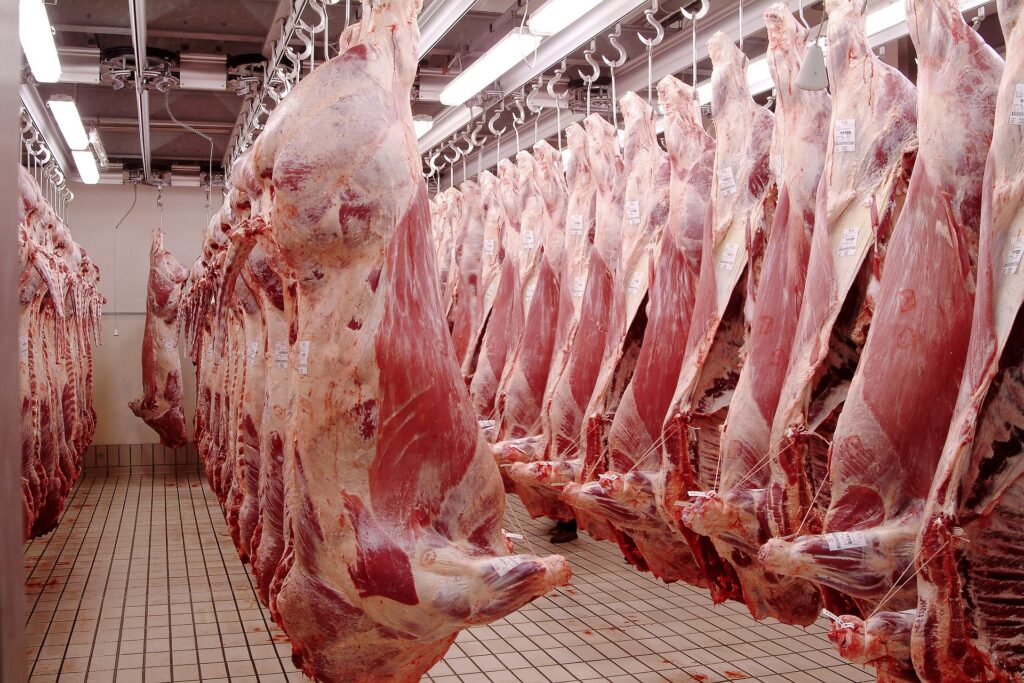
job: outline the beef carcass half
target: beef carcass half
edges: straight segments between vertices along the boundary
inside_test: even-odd
[[[802,90],[796,83],[808,46],[808,34],[783,3],[771,6],[764,14],[769,39],[768,60],[777,96],[771,156],[779,197],[757,284],[751,282],[753,311],[742,370],[734,390],[720,444],[718,492],[695,500],[682,508],[682,522],[699,535],[711,537],[720,555],[734,567],[740,580],[745,601],[755,618],[774,616],[785,623],[809,624],[817,618],[820,608],[820,592],[811,584],[766,573],[757,565],[756,558],[761,545],[769,538],[766,503],[770,431],[786,371],[804,289],[817,194],[824,161],[831,109],[830,97],[823,91]]]
[[[918,153],[906,201],[889,245],[875,313],[864,349],[835,431],[829,462],[831,497],[822,534],[809,534],[792,540],[772,539],[761,552],[769,569],[814,581],[856,598],[867,611],[888,600],[899,610],[917,603],[914,583],[899,584],[914,563],[916,540],[926,500],[954,408],[971,332],[983,170],[990,143],[1002,60],[963,19],[954,0],[911,0],[908,4],[908,26],[918,54]]]
[[[700,263],[702,237],[711,185],[715,148],[714,141],[704,130],[699,104],[691,88],[670,75],[659,82],[659,102],[665,113],[665,137],[671,168],[668,221],[655,253],[649,292],[648,321],[633,376],[625,390],[608,431],[606,463],[602,443],[586,441],[589,461],[594,450],[593,464],[574,473],[581,483],[567,486],[565,494],[580,515],[603,519],[622,532],[616,537],[630,561],[641,560],[662,580],[684,580],[696,586],[707,585],[684,540],[664,522],[653,497],[652,478],[659,471],[661,427],[676,385],[685,345],[665,341],[685,339],[690,325]],[[599,467],[606,470],[594,482],[589,482]]]
[[[504,257],[503,238],[507,222],[501,207],[498,191],[498,178],[489,171],[483,171],[478,178],[480,193],[480,207],[482,224],[478,292],[476,308],[473,314],[473,327],[469,332],[467,352],[462,361],[462,373],[468,385],[472,386],[472,382],[480,356],[481,347],[498,291]]]
[[[569,579],[569,568],[561,557],[510,556],[500,529],[505,501],[500,479],[467,399],[437,291],[427,203],[408,100],[418,56],[417,0],[375,2],[358,27],[347,31],[341,53],[302,80],[280,104],[253,149],[254,176],[264,185],[266,227],[294,272],[299,306],[295,328],[290,335],[288,441],[284,457],[286,550],[277,572],[273,611],[292,640],[295,662],[318,680],[416,681],[443,656],[461,628],[496,620]]]
[[[453,261],[455,282],[448,317],[457,359],[462,367],[471,351],[470,346],[474,329],[477,325],[476,317],[479,313],[481,263],[483,255],[484,221],[480,186],[475,180],[467,180],[460,187],[463,203],[463,215],[455,242],[456,246]]]
[[[561,169],[561,155],[543,140],[535,146],[534,155],[522,151],[516,156],[520,170],[521,226],[521,258],[529,259],[531,265],[522,284],[522,301],[526,316],[523,330],[512,355],[507,361],[498,396],[499,424],[497,434],[498,441],[493,448],[498,464],[504,467],[522,457],[516,440],[538,434],[551,361],[558,336],[560,286],[565,243],[564,226],[567,191]]]
[[[143,396],[130,402],[129,406],[133,413],[156,431],[165,447],[176,448],[188,442],[184,415],[181,365],[177,342],[178,328],[178,311],[182,286],[189,273],[164,246],[164,234],[161,229],[153,230],[150,257],[150,268],[147,292],[146,320],[142,352]]]
[[[505,366],[522,332],[525,318],[520,284],[526,273],[528,262],[521,253],[520,212],[517,168],[508,159],[502,159],[498,165],[498,175],[494,195],[485,195],[485,222],[494,221],[501,225],[501,242],[495,246],[502,256],[501,263],[487,327],[480,343],[481,348],[470,390],[476,412],[489,439],[495,432],[495,399]],[[495,285],[491,283],[487,288],[488,295]]]
[[[822,184],[819,190],[805,290],[788,368],[772,426],[768,466],[772,476],[768,486],[769,524],[775,536],[790,536],[802,530],[821,530],[820,517],[828,506],[827,451],[834,427],[859,359],[874,308],[883,260],[893,224],[903,205],[910,166],[916,152],[916,96],[914,86],[897,69],[881,61],[871,49],[864,30],[864,3],[857,0],[830,0],[828,61],[833,95],[832,134],[827,147]]]
[[[1024,26],[1021,22],[1021,4],[1004,1],[997,4],[1006,44],[1006,61],[995,109],[995,127],[985,172],[981,211],[981,238],[977,292],[970,344],[957,407],[927,502],[917,546],[918,614],[913,626],[912,648],[914,668],[923,681],[1024,681],[1024,604],[1021,597],[1021,559],[1024,555],[1024,473],[1022,391],[1024,384],[1024,270],[1020,269],[1024,202],[1024,132],[1020,101],[1024,71]]]
[[[703,235],[702,256],[693,314],[680,373],[663,429],[663,459],[653,488],[661,513],[685,536],[709,584],[714,601],[740,597],[735,573],[718,555],[709,538],[696,535],[680,522],[677,502],[689,500],[689,491],[709,491],[716,488],[719,435],[742,362],[741,354],[745,333],[743,273],[755,270],[763,241],[773,215],[774,183],[769,162],[773,125],[773,113],[752,101],[747,82],[747,58],[723,33],[717,33],[708,44],[713,65],[712,104],[718,134],[711,197]]]

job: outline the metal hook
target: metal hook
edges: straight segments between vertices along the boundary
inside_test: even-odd
[[[565,72],[567,64],[567,60],[563,59],[559,68],[555,72],[554,76],[549,81],[546,87],[548,95],[557,102],[559,102],[566,96],[565,94],[561,95],[556,94],[554,90],[555,85],[560,82]]]
[[[523,96],[521,92],[517,92],[513,99],[513,101],[518,113],[513,113],[513,126],[515,127],[521,125],[525,122],[526,114],[522,103]]]
[[[806,30],[810,32],[812,28],[809,23],[806,19],[804,13],[804,7],[803,0],[798,0],[798,15],[801,22]]]
[[[466,157],[475,147],[470,138],[470,134],[468,129],[458,137],[467,143],[467,146],[464,150],[456,144],[456,148],[459,152],[461,157]]]
[[[495,124],[499,117],[503,114],[506,109],[504,100],[502,101],[500,107],[488,121],[487,125],[491,134],[497,137],[503,134],[507,131],[507,127],[502,127],[501,130],[496,130]]]
[[[679,9],[685,20],[691,21],[691,46],[692,64],[691,68],[692,74],[692,90],[694,99],[698,99],[697,84],[697,66],[696,33],[697,21],[705,16],[710,11],[710,4],[709,0],[701,0],[701,5],[697,12],[693,13],[689,12],[684,8]]]
[[[697,12],[693,13],[688,12],[685,8],[681,8],[680,11],[684,19],[688,21],[694,22],[705,17],[710,9],[710,5],[709,0],[701,0],[701,7]]]
[[[655,36],[649,39],[638,33],[639,40],[650,49],[662,43],[665,37],[665,31],[661,22],[657,20],[655,15],[659,12],[659,0],[652,0],[652,7],[644,12],[646,20],[651,27],[656,31]]]
[[[452,164],[459,159],[459,149],[455,145],[453,140],[444,145],[442,149],[448,148],[453,150],[457,153],[454,158],[449,158],[446,154],[442,154],[443,158],[449,163],[447,164]]]
[[[439,174],[440,169],[437,165],[437,160],[440,155],[441,157],[441,151],[439,147],[431,156],[430,155],[428,164],[431,169],[433,174]]]
[[[538,78],[537,82],[532,85],[529,93],[525,99],[527,109],[536,116],[543,111],[543,107],[535,105],[534,100],[539,90],[543,84],[543,75],[541,74]]]
[[[483,145],[484,139],[479,136],[484,126],[484,120],[482,117],[473,130],[469,140],[475,147],[480,147]]]
[[[974,30],[978,31],[981,24],[986,17],[986,10],[984,5],[978,8],[978,12],[974,19],[971,20],[971,25]]]
[[[600,76],[600,65],[595,61],[593,57],[596,51],[596,40],[593,40],[588,49],[584,51],[584,58],[593,70],[592,74],[588,75],[579,70],[578,71],[580,78],[589,85],[596,81]]]
[[[610,68],[617,68],[623,66],[628,59],[628,55],[622,45],[618,42],[618,38],[622,36],[622,29],[621,24],[616,24],[614,31],[609,36],[609,41],[612,46],[618,53],[616,60],[612,61],[602,55],[602,61]]]

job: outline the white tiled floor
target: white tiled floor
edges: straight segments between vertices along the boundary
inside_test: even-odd
[[[88,471],[74,490],[63,522],[54,533],[26,545],[30,681],[265,681],[302,680],[290,663],[290,646],[257,600],[250,577],[236,555],[217,502],[193,466],[147,468],[126,473]],[[571,585],[494,624],[462,633],[446,659],[423,680],[468,683],[594,681],[871,681],[874,675],[837,658],[826,638],[824,620],[808,630],[752,620],[740,604],[712,606],[705,592],[682,584],[666,585],[627,566],[615,547],[583,537],[571,544],[553,547],[545,539],[546,520],[529,520],[515,498],[510,497],[507,528],[525,533],[524,551],[565,553],[575,572]]]

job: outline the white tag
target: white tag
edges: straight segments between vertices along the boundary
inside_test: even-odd
[[[212,344],[208,344],[206,348],[206,357],[212,359],[214,354],[213,353],[213,348]]]
[[[163,339],[163,348],[168,351],[172,350],[176,348],[176,344],[175,340],[167,339]]]
[[[310,341],[299,341],[299,373],[304,376],[308,374],[308,359],[310,347]]]
[[[534,231],[530,230],[524,230],[522,233],[522,244],[523,248],[528,250],[533,249],[536,245],[535,238],[536,240]]]
[[[723,252],[719,264],[722,269],[731,271],[734,268],[738,254],[739,244],[734,242],[731,242],[724,245]]]
[[[283,369],[288,367],[288,347],[286,343],[282,341],[276,341],[274,348],[274,366],[278,369]]]
[[[1019,236],[1012,239],[1010,245],[1003,267],[1003,275],[1011,275],[1017,272],[1022,259],[1024,256],[1024,236]]]
[[[499,557],[492,560],[491,565],[497,573],[499,577],[503,576],[519,565],[521,561],[514,557],[511,556],[507,557]]]
[[[912,608],[914,609],[909,609],[901,611],[900,613],[909,615],[914,616],[916,617],[917,613],[917,608]]]
[[[844,229],[837,251],[837,256],[843,257],[855,255],[860,228],[856,227]]]
[[[510,533],[506,532],[506,536],[511,539],[516,540],[524,540],[524,536],[520,534],[516,533]]]
[[[627,223],[630,225],[634,225],[639,224],[641,220],[640,203],[639,201],[631,201],[626,203],[626,213]]]
[[[1015,90],[1010,112],[1009,123],[1013,125],[1024,125],[1024,83],[1019,83],[1015,85]]]
[[[867,547],[867,540],[865,534],[861,530],[856,532],[842,532],[825,534],[824,537],[831,551],[841,550],[851,548]]]
[[[856,135],[856,119],[837,119],[834,134],[835,151],[840,152],[853,152],[855,149]]]
[[[855,629],[854,624],[847,622],[842,621],[838,616],[826,609],[823,609],[821,614],[832,621],[841,628],[846,629]]]
[[[716,495],[715,491],[687,491],[687,495],[690,497],[710,499]]]
[[[499,283],[495,280],[489,287],[486,293],[486,298],[493,299],[496,295],[498,289]]]
[[[643,273],[639,271],[632,273],[628,288],[628,294],[636,294],[640,290],[643,280]]]
[[[571,296],[578,299],[582,297],[584,293],[586,284],[586,277],[582,276],[576,276],[573,281],[571,292]]]
[[[525,292],[525,304],[527,308],[531,303],[535,293],[537,285],[534,283],[527,285]]]
[[[260,345],[259,341],[250,341],[247,348],[247,357],[250,362],[256,359]]]
[[[27,335],[20,335],[19,338],[19,349],[21,358],[27,360],[28,356],[28,352],[29,344]]]
[[[737,189],[736,183],[732,167],[727,167],[718,173],[719,189],[720,196],[730,196],[736,193]]]
[[[484,253],[487,255],[493,255],[495,252],[495,239],[484,239]]]
[[[478,421],[480,429],[489,429],[494,427],[497,421],[494,420],[480,420]]]
[[[574,214],[569,217],[569,235],[583,235],[583,216],[579,214]]]

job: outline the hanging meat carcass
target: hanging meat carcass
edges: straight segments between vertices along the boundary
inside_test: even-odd
[[[928,497],[915,551],[918,606],[909,613],[881,611],[865,621],[843,616],[848,628],[833,627],[831,636],[846,658],[888,669],[913,667],[919,679],[936,683],[947,681],[1024,681],[1024,614],[1020,599],[1024,485],[1021,441],[1024,419],[1020,409],[1024,340],[1020,312],[1024,297],[1020,261],[1023,160],[1019,92],[1024,73],[1019,6],[1003,2],[997,6],[1007,45],[1006,62],[995,105],[993,136],[983,180],[977,292],[964,376],[952,422]],[[964,58],[973,49],[993,60],[951,2],[936,2],[937,9],[925,12],[926,3],[916,2],[912,25],[917,35],[934,42],[922,50],[922,59],[948,59],[959,75],[977,68]],[[968,112],[975,121],[988,120],[990,101]],[[922,116],[951,118],[949,110],[922,111]],[[955,40],[942,46],[939,35],[955,36]],[[939,141],[922,139],[922,156],[927,155],[928,143]],[[955,106],[976,107],[973,100]],[[912,572],[904,580],[914,586]],[[945,80],[953,76],[944,68]]]
[[[758,281],[748,283],[748,305],[753,307],[744,363],[730,404],[719,453],[718,493],[695,499],[682,508],[682,522],[699,535],[711,537],[720,555],[734,567],[741,582],[744,599],[755,618],[775,617],[786,623],[810,624],[817,618],[820,607],[820,592],[810,583],[767,574],[755,561],[760,547],[770,537],[766,507],[770,430],[786,371],[805,284],[817,192],[824,162],[831,109],[830,97],[823,91],[802,90],[796,83],[807,48],[807,33],[784,4],[770,6],[764,15],[769,37],[768,60],[777,96],[771,159],[780,194]]]
[[[668,221],[657,248],[649,291],[648,322],[633,377],[625,390],[608,432],[606,463],[602,440],[586,441],[590,465],[575,474],[580,483],[567,486],[565,494],[580,515],[605,520],[621,532],[616,539],[623,543],[622,532],[636,545],[646,566],[664,580],[684,580],[694,585],[707,585],[684,540],[664,522],[653,497],[652,480],[659,470],[661,428],[676,385],[685,345],[670,342],[686,337],[692,315],[714,159],[714,141],[704,130],[699,104],[691,88],[670,76],[662,80],[658,87],[660,104],[665,112],[665,137],[671,168]],[[637,560],[634,550],[627,545],[623,549],[632,560]],[[594,481],[589,480],[599,472],[598,466],[607,470]]]
[[[917,603],[914,583],[901,582],[913,565],[924,507],[954,409],[971,330],[983,171],[991,139],[1002,59],[964,21],[954,0],[911,0],[908,4],[908,26],[918,54],[918,151],[906,202],[893,231],[870,331],[834,434],[829,463],[830,503],[824,521],[824,533],[768,541],[761,554],[770,570],[814,581],[856,598],[866,614],[881,605],[904,609]],[[861,145],[855,129],[853,145]]]
[[[469,354],[473,331],[477,325],[476,317],[479,313],[480,285],[484,233],[483,209],[480,184],[473,180],[467,180],[460,186],[463,208],[459,231],[456,235],[452,275],[455,281],[448,318],[457,359],[461,367]]]
[[[178,312],[182,286],[189,273],[164,246],[164,233],[160,228],[153,230],[150,257],[150,268],[147,291],[146,318],[142,354],[143,396],[130,402],[129,407],[135,415],[146,422],[160,437],[161,443],[170,448],[180,447],[188,441],[184,415],[181,364],[177,343],[178,327]]]
[[[718,555],[709,539],[693,533],[679,521],[681,509],[675,503],[688,501],[690,491],[705,492],[716,490],[720,430],[741,368],[746,325],[743,274],[756,281],[763,241],[773,215],[774,182],[769,161],[774,115],[751,99],[747,82],[747,58],[722,32],[714,35],[708,45],[714,68],[712,78],[712,105],[718,133],[711,198],[703,239],[702,258],[692,319],[679,378],[663,429],[663,456],[660,472],[653,485],[660,511],[686,538],[709,584],[714,601],[740,597],[735,572]]]
[[[293,641],[294,660],[309,674],[321,680],[418,680],[447,650],[460,628],[497,619],[569,579],[568,567],[561,557],[509,556],[500,528],[504,504],[501,482],[467,399],[437,291],[426,198],[407,97],[417,62],[416,0],[376,2],[359,26],[346,32],[341,54],[306,77],[279,106],[253,149],[253,173],[262,185],[264,227],[294,273],[299,314],[289,332],[289,412],[284,461],[286,550],[274,581],[272,610]],[[328,96],[331,106],[312,106]]]

